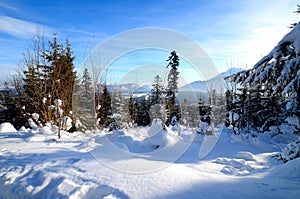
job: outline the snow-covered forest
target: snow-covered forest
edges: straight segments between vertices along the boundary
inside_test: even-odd
[[[105,71],[100,75],[91,67],[85,67],[81,74],[75,70],[71,41],[60,42],[56,35],[48,41],[43,36],[38,34],[33,38],[31,48],[22,56],[20,73],[4,83],[0,95],[0,198],[251,198],[299,198],[300,192],[300,30],[300,22],[291,26],[291,31],[282,38],[270,53],[265,56],[249,69],[230,69],[226,76],[218,75],[225,89],[214,88],[210,80],[205,81],[206,87],[197,93],[197,101],[193,102],[184,94],[190,88],[194,93],[196,82],[179,88],[181,56],[175,49],[168,54],[165,64],[169,71],[165,81],[160,75],[153,76],[152,85],[124,84],[114,84],[106,81]]]

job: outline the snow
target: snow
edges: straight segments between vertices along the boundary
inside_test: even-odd
[[[39,114],[37,113],[32,113],[32,118],[36,121],[38,121],[39,117]]]
[[[201,122],[200,121],[199,126],[197,130],[197,132],[205,134],[209,131],[212,131],[212,129],[210,125],[206,122]]]
[[[72,119],[68,116],[64,116],[63,118],[62,127],[63,129],[68,130],[72,127]]]
[[[288,116],[285,120],[290,124],[297,127],[298,128],[300,128],[300,123],[298,117],[294,116],[292,117],[291,115],[289,118]]]
[[[28,121],[29,126],[32,128],[37,128],[37,124],[34,122],[32,118],[29,118]]]
[[[300,32],[300,23],[299,23],[291,30],[293,31],[291,31],[280,41],[279,45],[287,42],[291,42],[295,49],[295,53],[296,51],[297,55],[300,55],[300,36],[299,38]]]
[[[54,102],[55,106],[60,107],[62,106],[62,100],[60,99],[55,99]]]
[[[99,110],[101,109],[101,105],[97,105],[96,110],[100,111]]]
[[[7,132],[17,132],[17,131],[12,124],[11,124],[7,122],[0,124],[0,133]]]
[[[250,86],[263,85],[267,82],[272,83],[272,94],[282,93],[286,97],[291,95],[294,91],[298,89],[297,84],[299,80],[299,74],[298,76],[300,65],[299,66],[300,58],[300,23],[298,23],[289,33],[284,36],[268,55],[265,56],[252,67],[254,68],[243,71],[237,73],[227,78],[226,77],[226,81],[233,82],[233,81],[245,86]],[[290,102],[292,98],[287,99],[287,108],[291,107]]]
[[[221,129],[213,136],[198,135],[192,128],[181,126],[181,135],[169,128],[163,129],[159,120],[148,127],[126,129],[110,132],[104,130],[96,132],[79,132],[69,133],[62,130],[62,137],[58,139],[55,127],[50,125],[38,127],[34,130],[23,128],[17,132],[9,123],[0,124],[0,198],[214,198],[298,198],[300,191],[300,158],[284,163],[271,158],[280,150],[280,143],[273,143],[272,138],[269,134],[247,139],[241,135],[230,134]],[[202,154],[199,160],[200,149],[205,149]]]
[[[283,149],[281,154],[281,158],[286,161],[292,160],[298,157],[300,157],[300,140],[297,142],[293,142],[289,144]]]

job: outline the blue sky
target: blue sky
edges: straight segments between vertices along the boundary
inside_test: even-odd
[[[187,0],[183,1],[165,0],[138,1],[134,0],[124,1],[100,1],[54,0],[50,1],[26,0],[0,0],[0,72],[1,78],[14,74],[17,69],[21,54],[26,51],[31,38],[38,26],[45,28],[45,35],[51,39],[53,32],[57,32],[61,43],[66,37],[70,40],[76,59],[76,68],[79,69],[92,48],[113,36],[120,33],[137,28],[152,27],[165,28],[173,30],[188,37],[204,49],[220,72],[224,71],[230,67],[251,67],[272,49],[287,32],[291,31],[287,28],[290,23],[298,22],[299,18],[296,14],[292,13],[296,8],[297,0],[244,0]],[[112,65],[116,68],[115,73],[110,75],[111,81],[115,81],[122,71],[131,70],[132,65],[139,66],[150,64],[153,59],[163,59],[153,61],[153,64],[164,65],[167,53],[152,53],[146,50],[145,54],[140,54],[134,59],[134,53],[119,59]],[[188,82],[198,80],[199,77],[194,75],[194,71],[190,70],[188,64],[183,61],[182,73]]]

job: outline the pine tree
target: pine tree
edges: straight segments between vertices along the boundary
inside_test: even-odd
[[[14,86],[18,94],[16,103],[23,115],[26,120],[31,116],[31,113],[36,113],[40,115],[40,120],[44,123],[48,121],[49,117],[47,117],[46,110],[47,110],[43,103],[43,99],[46,94],[46,90],[44,86],[44,82],[43,65],[46,61],[44,57],[43,58],[43,53],[45,49],[44,44],[44,38],[38,34],[33,37],[32,49],[28,49],[26,53],[24,53],[21,62],[20,66],[23,70],[19,77],[14,78]]]
[[[162,80],[160,76],[158,75],[156,75],[154,79],[154,81],[152,85],[151,95],[152,97],[152,104],[160,104],[162,103],[162,99],[163,89]]]
[[[177,69],[179,65],[179,58],[175,51],[172,51],[171,54],[166,61],[169,61],[167,67],[171,66],[171,70],[169,72],[167,82],[168,80],[167,93],[166,99],[167,119],[166,123],[168,126],[171,122],[171,119],[175,116],[179,121],[180,116],[179,107],[176,103],[176,95],[178,91],[178,83],[179,73],[177,70]]]
[[[58,124],[55,114],[51,108],[54,104],[54,99],[60,99],[64,102],[62,108],[65,114],[68,114],[72,109],[72,99],[74,82],[76,77],[73,62],[74,60],[68,40],[66,42],[66,47],[58,43],[55,34],[53,41],[49,41],[49,47],[47,51],[42,37],[38,35],[34,38],[34,47],[25,54],[22,62],[22,66],[25,67],[22,80],[14,79],[14,85],[20,96],[17,104],[25,115],[31,115],[31,113],[38,113],[42,124],[44,124],[49,121],[54,121]]]
[[[132,121],[130,116],[129,103],[131,103],[127,101],[123,95],[121,88],[116,88],[114,91],[112,98],[112,111],[114,116],[115,124],[115,128],[121,129],[122,128],[126,127],[131,124],[132,124]]]
[[[161,77],[158,75],[157,75],[154,77],[154,81],[152,85],[151,95],[150,96],[151,104],[152,106],[150,107],[149,114],[150,114],[152,119],[159,119],[163,122],[165,121],[165,117],[164,102],[163,96],[164,90]]]
[[[270,126],[277,126],[284,122],[285,118],[289,116],[294,116],[299,118],[299,89],[300,74],[299,76],[300,66],[300,51],[298,43],[300,24],[297,24],[290,33],[287,34],[269,54],[264,57],[251,69],[237,73],[227,78],[230,81],[240,85],[249,91],[245,92],[248,96],[248,107],[252,107],[256,112],[255,114],[243,113],[243,116],[247,116],[256,117],[259,122],[253,122],[257,127],[261,128],[261,132],[268,130]],[[253,100],[251,94],[260,92],[261,98],[262,99],[256,98],[259,102],[260,106],[254,103],[258,103]],[[259,89],[259,91],[253,91],[253,89]],[[247,111],[245,108],[243,111]]]
[[[130,94],[128,106],[129,107],[129,111],[131,119],[131,120],[136,121],[136,117],[135,104],[133,98],[132,94],[131,96]]]
[[[104,84],[103,87],[103,92],[101,93],[99,93],[99,98],[100,104],[97,115],[98,121],[99,121],[98,124],[100,127],[109,127],[109,126],[113,121],[111,106],[111,97],[106,84]]]
[[[11,88],[8,82],[4,82],[4,86],[0,91],[0,123],[7,122],[9,122],[13,124],[17,129],[22,127],[25,123],[24,118],[22,114],[18,109],[16,102],[17,94],[14,89]]]
[[[39,111],[39,104],[40,106],[39,100],[41,100],[41,98],[40,94],[43,94],[40,92],[39,85],[41,84],[38,74],[39,76],[37,69],[35,65],[28,65],[28,68],[24,72],[25,77],[23,79],[24,83],[23,87],[26,94],[26,101],[30,102],[29,103],[26,108],[28,109],[26,110],[32,113],[38,113]]]
[[[184,99],[182,103],[181,104],[181,120],[183,124],[189,127],[190,125],[190,113],[188,108],[188,104],[189,104],[187,100],[188,99]]]
[[[300,14],[300,5],[297,5],[297,10],[293,12],[295,13],[298,14]],[[294,23],[290,24],[289,28],[291,28],[291,29],[295,27],[297,24],[298,23]]]
[[[75,58],[72,54],[70,44],[68,40],[66,40],[65,47],[57,42],[56,34],[54,35],[53,42],[49,41],[50,49],[46,51],[45,56],[49,64],[48,66],[49,70],[48,69],[48,74],[50,78],[51,86],[50,86],[53,92],[52,94],[54,99],[60,99],[64,102],[62,107],[64,112],[68,114],[72,109],[72,98],[74,82],[76,77],[76,73],[74,71],[74,66],[73,62]]]
[[[81,106],[83,106],[85,110],[92,110],[92,107],[90,106],[94,105],[92,103],[93,94],[92,89],[92,81],[89,72],[87,68],[85,68],[83,72],[83,74],[81,82],[81,92],[80,96],[81,96],[80,100],[81,102]]]
[[[75,117],[75,118],[81,126],[81,130],[83,131],[94,126],[94,120],[95,116],[94,109],[93,104],[94,106],[93,99],[94,95],[93,94],[92,81],[87,68],[85,68],[83,72],[82,76],[79,80],[78,77],[75,81],[73,92],[73,113]]]
[[[62,67],[61,80],[63,82],[62,86],[61,91],[63,90],[62,100],[64,100],[65,110],[66,113],[70,113],[71,110],[72,112],[72,98],[74,86],[74,84],[76,77],[75,67],[74,64],[75,56],[73,56],[73,52],[72,52],[70,43],[68,39],[66,39],[65,44],[65,49],[63,49],[63,54],[61,58],[60,58],[63,63],[62,62]]]
[[[138,120],[137,122],[138,126],[146,126],[150,124],[151,123],[151,119],[149,113],[150,105],[148,101],[144,98],[141,103],[138,107],[138,115],[137,120]]]
[[[210,115],[211,110],[211,106],[207,105],[206,104],[202,98],[199,98],[198,104],[199,110],[200,120],[201,122],[205,122],[209,124],[210,124],[211,120],[210,116],[211,114]]]
[[[75,58],[72,54],[70,44],[68,40],[66,40],[65,45],[58,43],[57,40],[56,34],[54,34],[53,41],[49,41],[49,49],[45,51],[43,55],[46,59],[47,63],[44,67],[44,72],[45,74],[44,79],[46,84],[47,92],[47,100],[52,106],[55,100],[61,100],[62,102],[61,109],[65,115],[70,115],[72,108],[72,104],[74,84],[76,78],[76,74],[74,71],[74,66],[73,62]],[[58,122],[57,118],[55,118],[56,124],[60,125]],[[56,115],[54,112],[54,116],[57,117]]]
[[[226,98],[223,91],[221,89],[221,91],[217,96],[217,114],[216,116],[217,124],[223,124],[225,122],[226,112],[226,104],[225,100]]]

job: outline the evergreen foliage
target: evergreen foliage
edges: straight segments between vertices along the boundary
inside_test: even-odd
[[[14,89],[10,88],[8,82],[5,82],[4,84],[4,88],[0,90],[0,123],[7,122],[9,122],[13,124],[17,129],[22,127],[26,121],[25,121],[23,116],[19,110],[18,109],[16,102],[17,96],[18,98],[17,94]]]
[[[157,74],[154,78],[154,81],[152,85],[152,88],[150,96],[151,103],[151,107],[149,111],[149,115],[150,114],[152,119],[160,119],[161,121],[165,121],[166,117],[165,115],[164,100],[164,96],[165,92],[164,88],[162,84],[162,80],[160,76],[158,75]]]
[[[24,69],[21,78],[14,79],[14,86],[19,96],[17,103],[19,108],[26,118],[30,117],[32,113],[37,113],[43,125],[44,123],[51,121],[59,124],[53,108],[54,104],[54,100],[59,99],[63,102],[61,108],[65,115],[68,115],[72,108],[72,99],[74,82],[77,74],[74,71],[74,65],[73,63],[75,58],[72,53],[69,41],[67,39],[65,45],[58,43],[57,40],[56,35],[54,35],[53,41],[49,41],[47,50],[45,46],[44,38],[38,35],[33,40],[33,49],[29,50],[24,55],[21,65]]]
[[[162,104],[163,99],[163,95],[162,97],[164,90],[164,88],[162,84],[162,80],[160,76],[158,75],[157,74],[154,78],[154,81],[152,85],[151,96],[152,104]]]
[[[82,131],[88,130],[87,129],[95,126],[94,119],[95,121],[95,114],[94,101],[94,96],[90,74],[87,68],[84,68],[82,76],[80,79],[78,77],[75,81],[75,86],[73,90],[73,111],[75,122],[76,120],[78,124],[77,127],[78,128]]]
[[[110,124],[113,123],[112,109],[111,106],[111,97],[110,93],[106,84],[104,84],[103,87],[103,91],[98,93],[96,97],[97,97],[99,102],[100,102],[98,105],[99,107],[97,111],[98,124],[101,128],[104,127],[109,127]]]
[[[239,118],[235,125],[239,129],[246,132],[250,132],[246,129],[255,129],[261,132],[268,130],[272,126],[278,126],[284,122],[285,118],[292,116],[300,117],[300,111],[299,107],[300,97],[300,48],[298,40],[300,29],[300,24],[297,24],[291,32],[287,34],[269,54],[261,59],[252,69],[242,71],[227,78],[227,80],[241,87],[236,91],[231,91],[230,96],[228,93],[227,100],[230,104],[226,105],[229,112],[233,112],[238,114]]]
[[[131,119],[132,119],[137,126],[145,126],[150,125],[151,121],[150,115],[150,111],[151,105],[150,100],[148,100],[144,97],[138,98],[134,98],[131,96],[129,100],[129,110]]]
[[[131,126],[132,122],[130,115],[129,106],[129,102],[125,98],[123,95],[121,88],[117,88],[116,90],[115,88],[112,98],[112,110],[115,123],[114,122],[115,127],[113,128],[120,129],[126,127]]]
[[[171,70],[169,72],[167,82],[168,80],[167,91],[166,101],[167,119],[166,124],[169,125],[170,125],[171,121],[174,116],[179,120],[180,118],[180,110],[179,106],[176,102],[176,95],[178,91],[178,84],[179,72],[177,71],[177,67],[178,69],[180,59],[179,58],[175,51],[172,51],[171,54],[166,61],[169,61],[167,67],[171,66]]]

